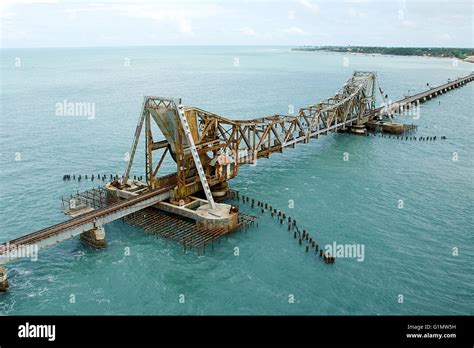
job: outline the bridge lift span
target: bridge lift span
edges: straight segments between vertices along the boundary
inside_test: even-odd
[[[151,189],[174,185],[171,202],[177,205],[188,203],[192,195],[199,191],[203,190],[212,210],[216,207],[213,197],[227,190],[227,181],[237,175],[240,165],[256,162],[257,158],[270,157],[271,153],[282,152],[284,148],[291,147],[300,142],[307,143],[311,138],[350,127],[357,133],[364,129],[364,124],[374,115],[375,103],[374,91],[376,75],[372,72],[355,72],[352,76],[334,96],[318,103],[300,109],[296,116],[278,114],[249,120],[237,120],[229,119],[195,107],[183,107],[179,99],[146,96],[144,99],[122,184],[116,188],[126,190],[129,183],[129,176],[142,129],[145,123],[146,175],[147,186]],[[171,155],[177,166],[175,173],[160,177],[156,176],[167,153]],[[152,131],[152,120],[159,128],[165,138],[156,142]],[[163,151],[155,167],[154,154],[158,150]]]

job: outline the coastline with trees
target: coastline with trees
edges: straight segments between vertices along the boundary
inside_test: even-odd
[[[367,46],[300,46],[302,47],[292,48],[292,50],[299,51],[322,51],[344,53],[374,54],[379,55],[417,56],[448,58],[455,58],[469,62],[474,63],[474,48],[459,48],[437,47],[389,47]]]

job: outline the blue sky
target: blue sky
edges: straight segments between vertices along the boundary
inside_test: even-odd
[[[98,46],[184,45],[349,45],[412,46],[473,47],[474,26],[473,21],[474,2],[470,0],[445,0],[441,1],[419,0],[263,0],[233,0],[221,1],[215,0],[119,1],[13,0],[0,0],[1,40],[2,47],[73,47]]]

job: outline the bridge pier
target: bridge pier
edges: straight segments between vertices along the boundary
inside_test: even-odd
[[[365,135],[367,132],[367,128],[366,130],[365,124],[358,124],[351,126],[351,132],[354,134],[360,134]]]
[[[5,267],[4,266],[0,266],[0,292],[4,292],[8,289],[9,285],[7,277],[7,272]]]
[[[107,244],[105,237],[105,232],[104,227],[100,226],[85,232],[81,234],[81,240],[88,244],[89,245],[95,248],[100,248],[98,249],[106,248]]]

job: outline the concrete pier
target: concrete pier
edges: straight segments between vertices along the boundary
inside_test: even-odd
[[[367,132],[367,130],[364,124],[360,125],[355,125],[351,127],[350,126],[352,134],[360,134],[365,135]]]
[[[191,202],[181,206],[177,206],[167,202],[161,202],[155,206],[157,208],[163,211],[194,220],[195,219],[197,228],[207,230],[222,230],[223,234],[233,231],[235,228],[239,227],[238,218],[238,212],[233,209],[231,205],[218,203],[213,210],[207,201],[190,195]]]
[[[0,292],[4,292],[8,289],[9,285],[7,277],[7,272],[5,267],[4,266],[0,266]]]
[[[105,237],[105,232],[104,227],[100,226],[85,232],[81,234],[81,239],[89,245],[96,248],[105,248],[107,247],[107,243]]]
[[[227,204],[218,204],[214,210],[209,204],[204,204],[199,207],[196,211],[198,216],[197,223],[198,228],[206,229],[222,229],[227,232],[233,230],[238,227],[238,213],[233,211],[231,206]]]

